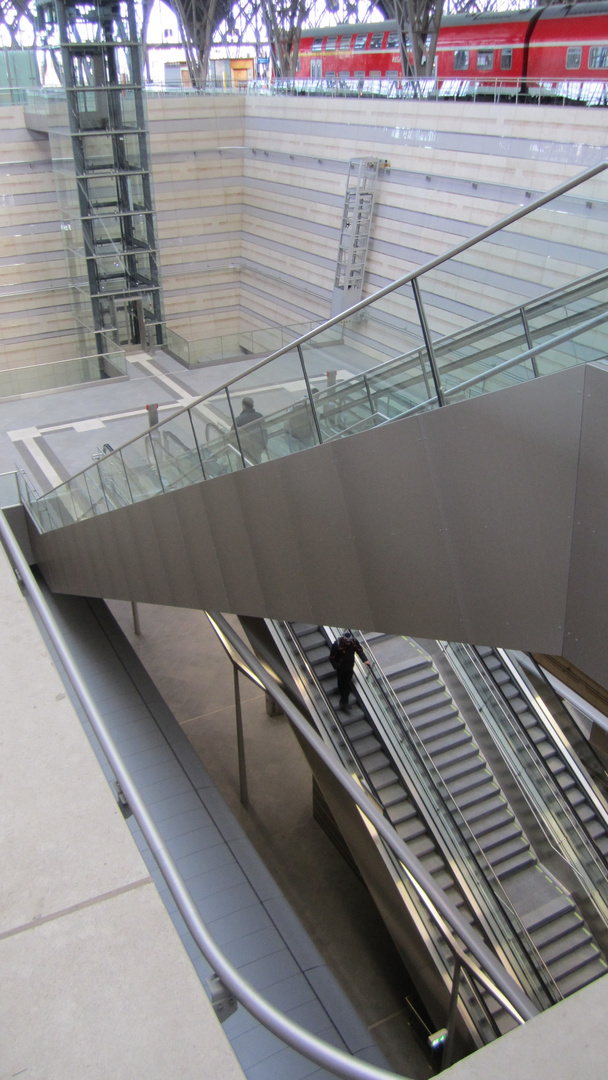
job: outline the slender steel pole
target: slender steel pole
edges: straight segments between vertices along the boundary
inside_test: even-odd
[[[137,602],[131,602],[133,622],[134,631],[135,635],[140,636],[141,634],[141,626],[140,622],[138,606]]]
[[[412,279],[412,288],[421,328],[433,379],[438,404],[441,408],[445,404],[444,396],[430,332],[427,321],[419,285],[418,278]]]
[[[452,988],[448,1016],[446,1041],[444,1045],[441,1062],[441,1066],[442,1070],[448,1068],[452,1063],[458,1007],[459,991],[462,967],[460,959],[455,955]]]
[[[520,309],[520,314],[525,335],[529,350],[533,348],[533,343],[527,314],[523,305]],[[535,378],[539,378],[539,373],[535,353],[530,358],[534,376]]]
[[[242,715],[238,666],[234,662],[233,665],[235,705],[237,740],[238,760],[239,774],[240,800],[243,806],[249,806],[246,763]]]

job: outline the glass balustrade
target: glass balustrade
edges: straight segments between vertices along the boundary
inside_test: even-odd
[[[168,491],[266,462],[400,418],[464,400],[608,355],[608,268],[572,280],[580,265],[557,258],[561,244],[576,242],[590,197],[607,201],[605,164],[562,187],[535,205],[489,230],[318,328],[311,330],[212,393],[100,461],[89,483],[90,468],[73,485],[63,485],[37,500],[24,488],[24,499],[42,532]],[[584,236],[592,258],[599,262],[606,236]]]

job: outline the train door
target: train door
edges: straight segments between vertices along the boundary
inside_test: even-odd
[[[311,59],[311,74],[310,76],[312,80],[322,80],[322,60],[319,58]]]

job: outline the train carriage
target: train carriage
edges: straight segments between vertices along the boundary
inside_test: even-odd
[[[484,91],[500,97],[525,97],[551,101],[552,97],[591,104],[606,104],[608,79],[608,3],[602,2],[447,17],[441,23],[434,70],[421,88],[418,83],[417,95],[428,93],[442,97],[478,95]],[[305,31],[301,39],[297,80],[317,89],[407,95],[412,87],[403,77],[397,23],[389,20],[379,24],[348,24]]]

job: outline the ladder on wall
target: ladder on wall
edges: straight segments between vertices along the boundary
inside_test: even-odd
[[[335,279],[332,300],[331,316],[337,315],[361,300],[364,272],[369,243],[379,159],[351,159],[349,166]]]

